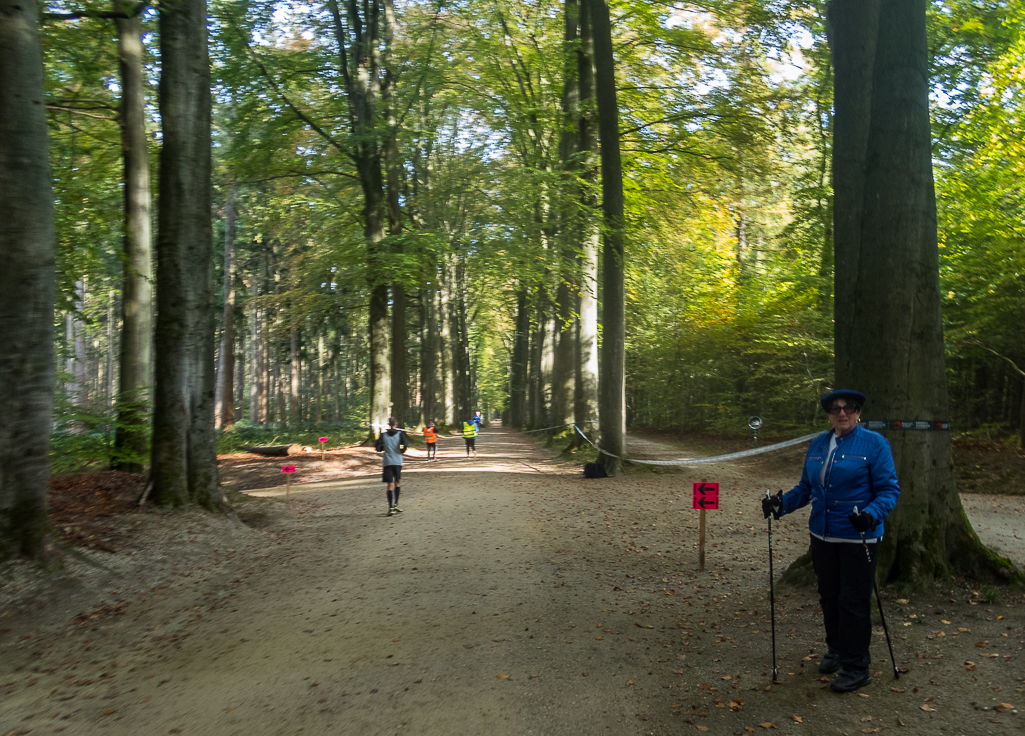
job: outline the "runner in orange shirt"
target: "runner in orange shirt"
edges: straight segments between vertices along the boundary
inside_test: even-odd
[[[427,463],[436,460],[436,444],[438,440],[435,424],[434,422],[427,422],[424,428],[423,433],[425,438],[427,449]]]

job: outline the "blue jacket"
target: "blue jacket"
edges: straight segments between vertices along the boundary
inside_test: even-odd
[[[811,533],[825,539],[860,540],[860,536],[847,519],[855,506],[871,515],[879,524],[865,534],[867,540],[883,537],[883,521],[896,504],[900,492],[894,463],[888,442],[883,436],[857,425],[851,432],[837,438],[837,447],[825,475],[825,486],[820,480],[822,466],[828,455],[832,431],[826,432],[812,440],[806,456],[801,481],[783,496],[783,514],[790,513],[811,503],[812,507],[809,523]]]

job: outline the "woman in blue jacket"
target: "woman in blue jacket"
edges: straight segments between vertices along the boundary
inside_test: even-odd
[[[818,667],[826,675],[843,669],[831,684],[832,690],[848,693],[870,683],[871,597],[879,544],[883,536],[883,521],[897,503],[900,491],[890,447],[885,437],[857,425],[866,395],[854,390],[836,390],[821,397],[821,405],[828,415],[833,429],[812,440],[806,456],[801,481],[785,495],[782,491],[762,502],[764,516],[777,518],[811,504],[810,520],[811,550],[823,614],[828,652]],[[871,565],[866,557],[862,542],[862,533],[870,551]]]

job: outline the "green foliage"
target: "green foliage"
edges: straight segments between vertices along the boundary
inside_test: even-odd
[[[237,422],[231,429],[218,434],[218,454],[227,454],[244,452],[243,447],[248,446],[298,444],[312,447],[316,451],[320,450],[319,438],[326,436],[330,439],[325,446],[330,448],[359,443],[365,436],[366,430],[358,421],[349,420],[344,422],[323,422],[319,423],[305,422],[286,427],[270,427],[254,426],[245,421]]]
[[[119,396],[112,406],[96,407],[82,407],[70,403],[64,395],[59,394],[55,410],[55,429],[51,436],[50,456],[52,473],[57,475],[88,470],[106,469],[126,464],[149,465],[148,426],[147,419],[151,411],[150,403],[137,397]],[[118,429],[146,432],[147,446],[141,451],[118,446],[116,441]]]
[[[792,6],[793,15],[755,12],[757,7],[725,4],[675,27],[662,16],[645,16],[637,48],[624,55],[624,75],[646,80],[647,85],[626,88],[627,119],[637,119],[626,140],[636,136],[627,161],[628,218],[633,235],[628,247],[628,331],[627,358],[628,422],[640,425],[731,432],[743,429],[750,414],[761,415],[770,431],[808,427],[816,417],[817,399],[832,378],[831,292],[832,260],[829,154],[831,84],[821,22]],[[794,27],[804,26],[813,39],[812,47],[800,50],[790,41]],[[789,57],[802,64],[807,72],[793,81],[782,71]],[[755,17],[765,25],[746,25]]]
[[[940,43],[934,61],[941,87],[935,111],[938,213],[940,225],[941,276],[955,426],[965,429],[996,423],[1020,430],[1025,365],[1025,349],[1019,327],[1025,315],[1025,201],[1021,196],[1021,183],[1025,170],[1025,147],[1019,134],[1025,122],[1025,31],[1025,11],[1018,5],[986,3],[953,3],[932,13],[933,32]]]

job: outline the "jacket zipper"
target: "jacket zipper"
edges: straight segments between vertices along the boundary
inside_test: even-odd
[[[838,439],[837,446],[828,458],[829,463],[826,470],[825,479],[823,483],[824,502],[824,536],[828,539],[828,525],[829,505],[827,495],[828,481],[838,453],[840,452],[839,437]]]

